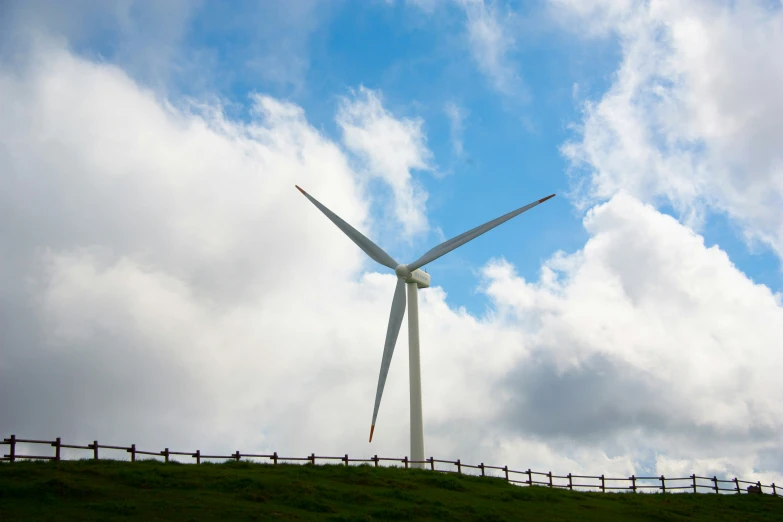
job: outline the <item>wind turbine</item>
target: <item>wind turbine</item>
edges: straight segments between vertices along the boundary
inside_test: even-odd
[[[410,414],[411,461],[420,461],[413,467],[423,467],[424,453],[418,320],[418,288],[426,288],[430,286],[430,276],[420,268],[518,215],[552,198],[553,194],[524,206],[448,240],[436,246],[411,263],[404,265],[399,263],[374,243],[323,205],[297,185],[294,186],[308,199],[373,260],[395,271],[398,278],[392,303],[377,388],[369,440],[372,440],[380,403],[396,342],[406,307],[405,287],[407,283],[407,298],[410,308],[408,316],[409,351]]]

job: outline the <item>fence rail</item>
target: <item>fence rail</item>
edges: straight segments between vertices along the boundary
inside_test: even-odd
[[[170,456],[188,456],[195,459],[196,464],[201,464],[202,459],[217,459],[238,461],[251,458],[270,459],[275,466],[280,461],[307,461],[307,464],[315,465],[316,460],[331,460],[342,461],[347,467],[351,462],[372,463],[378,468],[381,462],[393,462],[400,463],[407,469],[412,464],[426,464],[433,471],[462,474],[464,468],[481,470],[481,476],[486,476],[486,470],[495,470],[504,472],[506,481],[512,484],[532,486],[536,485],[562,489],[586,488],[598,490],[602,492],[623,490],[635,493],[639,490],[652,489],[663,492],[678,490],[692,490],[692,493],[699,493],[706,489],[717,494],[721,492],[768,494],[781,496],[775,483],[763,486],[760,481],[754,482],[737,479],[718,479],[717,476],[705,477],[695,475],[679,478],[667,478],[662,475],[655,477],[635,477],[608,478],[604,476],[562,475],[553,475],[551,471],[545,473],[530,470],[520,471],[509,469],[508,466],[472,465],[462,463],[459,458],[455,461],[441,460],[431,457],[422,461],[409,460],[407,456],[400,458],[379,457],[376,455],[368,459],[349,459],[348,453],[343,456],[317,456],[313,453],[306,457],[284,457],[275,452],[271,454],[245,454],[238,451],[230,455],[205,455],[199,450],[192,452],[171,451],[167,448],[158,452],[138,450],[135,444],[128,446],[102,445],[96,440],[86,445],[63,444],[59,436],[53,441],[22,439],[12,435],[0,443],[10,447],[9,452],[1,457],[0,461],[35,460],[62,461],[61,448],[93,451],[93,459],[99,459],[99,449],[107,449],[124,451],[130,454],[130,460],[135,463],[137,455],[149,455],[163,458],[165,462],[169,462]],[[23,455],[17,453],[17,444],[36,444],[54,447],[54,455]],[[628,487],[606,485],[606,481],[619,482],[624,481],[631,482]],[[435,469],[436,463],[456,466],[456,470]],[[599,484],[575,483],[574,479],[600,480]],[[677,481],[689,481],[688,485],[670,485]],[[656,481],[655,484],[637,484],[637,481]],[[708,480],[712,485],[699,484],[697,480]],[[515,480],[519,474],[525,476],[527,480]],[[740,483],[749,485],[745,491],[740,487]],[[720,487],[721,484],[733,484],[730,488]],[[544,480],[534,480],[534,476],[547,478]],[[568,483],[554,483],[555,479]]]

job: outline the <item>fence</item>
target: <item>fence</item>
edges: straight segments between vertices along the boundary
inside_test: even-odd
[[[89,450],[93,451],[93,459],[99,459],[99,449],[119,450],[129,453],[131,462],[135,462],[138,454],[163,458],[165,462],[169,462],[171,456],[188,456],[195,459],[197,465],[205,459],[239,460],[251,458],[270,459],[276,466],[279,462],[304,461],[315,466],[316,460],[333,460],[342,461],[347,467],[351,462],[360,463],[373,463],[377,468],[380,462],[399,462],[407,469],[412,464],[429,465],[430,469],[437,472],[464,474],[463,469],[472,469],[480,471],[481,476],[487,476],[487,470],[502,472],[506,481],[514,485],[543,486],[573,490],[597,490],[603,492],[621,490],[635,492],[653,489],[664,493],[680,490],[690,490],[694,493],[703,493],[705,489],[715,493],[728,492],[739,494],[745,492],[739,484],[748,484],[746,493],[764,493],[780,496],[774,483],[768,485],[736,479],[718,479],[716,475],[710,478],[693,475],[684,478],[646,477],[609,478],[604,476],[588,476],[568,474],[564,476],[553,475],[551,471],[546,473],[528,470],[524,471],[510,470],[508,466],[470,465],[463,463],[458,459],[454,461],[439,460],[432,457],[423,461],[409,460],[407,456],[400,458],[381,458],[376,455],[368,459],[349,459],[348,453],[341,457],[317,456],[313,453],[306,457],[282,457],[275,452],[271,454],[245,454],[238,451],[230,455],[206,455],[197,450],[193,452],[181,452],[171,451],[167,448],[158,452],[143,451],[136,448],[135,443],[128,447],[109,445],[99,445],[97,440],[85,446],[62,444],[60,436],[53,441],[20,439],[13,435],[0,443],[11,447],[9,453],[4,455],[0,460],[14,462],[19,459],[60,461],[62,448],[70,449]],[[35,444],[53,447],[55,454],[46,456],[34,455],[22,455],[17,453],[17,444]],[[580,480],[599,479],[601,484],[576,483],[574,479]],[[437,469],[435,464],[448,464],[457,469]],[[616,483],[630,482],[630,486],[617,486]],[[686,485],[670,485],[675,482],[681,484],[684,480],[690,482]],[[515,480],[519,475],[525,476],[527,480]],[[732,483],[732,487],[720,487]],[[534,480],[543,477],[547,480]]]

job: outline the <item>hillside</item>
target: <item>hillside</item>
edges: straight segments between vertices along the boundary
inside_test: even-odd
[[[783,499],[765,495],[750,495],[591,493],[513,486],[500,479],[381,467],[329,465],[325,466],[239,463],[189,465],[154,461],[128,462],[100,460],[0,463],[0,520],[217,520],[478,520],[487,521],[518,520],[598,520],[783,521]]]

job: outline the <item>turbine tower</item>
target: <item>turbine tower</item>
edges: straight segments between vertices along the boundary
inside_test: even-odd
[[[380,403],[395,346],[406,307],[405,287],[407,284],[407,301],[410,308],[408,315],[409,347],[410,422],[411,461],[420,461],[413,467],[423,467],[424,453],[418,318],[418,289],[430,287],[430,276],[420,268],[516,216],[552,198],[553,194],[529,204],[461,234],[436,246],[411,263],[404,265],[399,263],[374,243],[296,185],[297,189],[308,199],[373,260],[395,271],[398,278],[393,299],[382,358],[369,439],[372,440]]]

